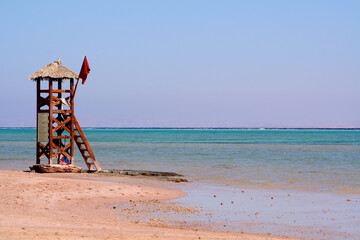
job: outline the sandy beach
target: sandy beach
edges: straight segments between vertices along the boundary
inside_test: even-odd
[[[171,184],[160,183],[158,187],[156,183],[146,184],[146,180],[140,180],[144,183],[132,183],[126,182],[126,178],[100,177],[89,176],[85,174],[40,174],[29,172],[1,170],[0,175],[0,194],[1,198],[0,211],[0,239],[7,239],[240,239],[257,240],[296,239],[269,235],[255,235],[238,232],[216,231],[178,226],[173,226],[158,219],[152,219],[148,221],[135,221],[127,220],[126,214],[130,215],[134,214],[133,209],[118,211],[117,206],[122,203],[130,203],[142,206],[145,210],[149,204],[154,205],[163,210],[170,207],[166,200],[178,198],[186,195],[186,193],[171,187]],[[170,205],[171,210],[188,212],[197,211],[193,209]],[[141,210],[136,213],[142,215]]]

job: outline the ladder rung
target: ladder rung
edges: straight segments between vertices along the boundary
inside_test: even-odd
[[[85,161],[87,165],[95,165],[93,162]]]

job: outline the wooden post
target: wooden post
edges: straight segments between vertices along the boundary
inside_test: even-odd
[[[70,112],[71,120],[71,135],[70,139],[71,145],[71,155],[70,153],[71,159],[71,164],[75,163],[74,162],[74,138],[75,134],[74,125],[74,117],[75,119],[74,112],[74,93],[75,95],[74,88],[74,80],[72,77],[70,80],[70,106],[71,114]]]
[[[54,163],[52,161],[53,155],[53,147],[54,149],[53,142],[53,103],[53,80],[51,77],[49,80],[49,160],[48,162],[50,165]]]
[[[41,87],[40,79],[36,79],[37,83],[36,105],[36,164],[40,164],[40,145],[39,140],[38,127],[39,129],[38,121],[39,121],[38,117],[40,110],[40,89],[41,91],[40,85]]]
[[[61,149],[63,144],[63,140],[60,138],[61,139],[57,139],[57,146]],[[58,88],[57,88],[58,90],[62,89],[62,80],[59,79],[58,82]],[[57,109],[60,110],[64,107],[61,106],[63,105],[60,101],[60,104],[58,104]],[[62,93],[59,91],[57,95],[58,99],[61,99],[62,97]],[[60,117],[62,113],[58,113],[57,116],[59,120],[60,118],[58,117]],[[62,133],[60,131],[58,135],[61,136]],[[56,162],[59,163],[59,160]]]

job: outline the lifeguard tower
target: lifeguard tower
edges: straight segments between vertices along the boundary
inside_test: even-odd
[[[62,158],[70,159],[70,165],[74,165],[74,154],[75,142],[78,147],[83,158],[89,170],[101,170],[100,166],[74,114],[74,93],[75,95],[74,82],[75,79],[79,80],[78,74],[61,65],[60,58],[58,60],[45,66],[38,71],[32,74],[29,78],[37,83],[37,120],[36,149],[36,164],[41,166],[44,157],[47,164],[52,165],[59,164]]]

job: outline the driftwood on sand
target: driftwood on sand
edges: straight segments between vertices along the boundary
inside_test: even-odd
[[[92,173],[104,175],[119,176],[119,175],[128,176],[132,176],[136,177],[152,179],[157,180],[167,181],[179,183],[184,182],[188,182],[188,180],[184,178],[183,179],[184,175],[179,174],[171,172],[148,171],[144,170],[118,170],[112,169],[114,170],[104,170],[92,172]],[[86,171],[84,172],[88,172],[90,171]]]

